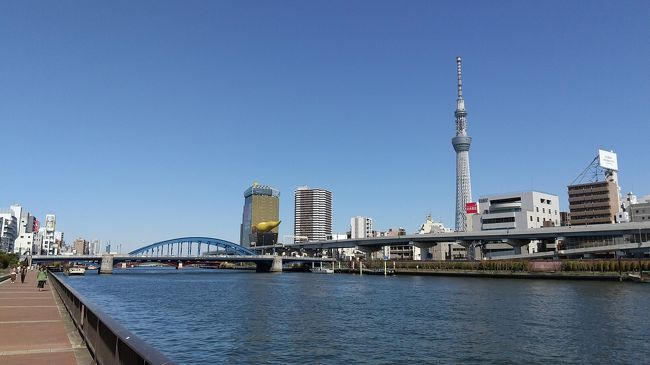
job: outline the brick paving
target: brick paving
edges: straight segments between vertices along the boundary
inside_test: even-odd
[[[29,271],[24,283],[20,283],[20,275],[13,284],[8,280],[0,283],[0,365],[85,365],[94,363],[60,300],[49,285],[45,285],[45,291],[39,292],[36,286],[36,270]]]

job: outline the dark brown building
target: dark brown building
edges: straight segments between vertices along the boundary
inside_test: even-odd
[[[600,181],[591,183],[572,185],[568,186],[569,205],[570,215],[570,224],[573,226],[579,225],[598,224],[615,223],[617,213],[619,209],[618,187],[614,181]]]

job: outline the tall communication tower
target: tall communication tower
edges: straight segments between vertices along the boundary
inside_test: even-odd
[[[457,107],[455,111],[456,129],[456,135],[452,140],[453,147],[456,152],[456,213],[455,230],[461,232],[467,230],[467,225],[466,204],[471,202],[471,184],[469,162],[469,151],[472,138],[467,135],[467,118],[462,91],[462,72],[461,57],[456,57],[457,69],[458,90],[457,103]]]

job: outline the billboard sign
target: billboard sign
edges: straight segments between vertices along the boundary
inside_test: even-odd
[[[478,212],[478,204],[475,202],[468,202],[470,203],[466,203],[466,214],[477,214]]]
[[[56,220],[55,215],[46,215],[46,219],[45,224],[46,231],[52,232],[55,230]]]
[[[599,164],[602,168],[615,171],[618,171],[617,159],[617,155],[613,152],[609,151],[599,150]]]
[[[40,224],[39,220],[35,218],[34,220],[33,227],[33,232],[38,233],[39,228]]]

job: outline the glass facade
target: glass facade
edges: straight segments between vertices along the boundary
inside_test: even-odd
[[[243,213],[240,236],[240,244],[245,247],[250,247],[255,245],[256,235],[252,228],[260,222],[271,221],[279,221],[279,198],[280,194],[278,190],[272,187],[255,184],[244,191],[244,196],[245,200],[243,209]],[[278,234],[278,226],[270,231]]]

